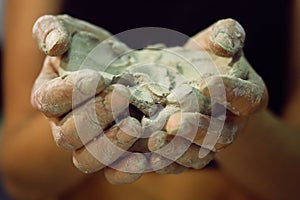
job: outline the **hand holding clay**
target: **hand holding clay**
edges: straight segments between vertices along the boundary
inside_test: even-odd
[[[215,114],[210,113],[206,114],[201,113],[178,112],[172,115],[168,120],[164,132],[159,132],[150,139],[149,148],[155,150],[161,148],[170,142],[171,139],[181,130],[181,136],[188,136],[197,128],[197,132],[192,141],[191,148],[181,158],[177,163],[185,165],[181,160],[186,156],[185,160],[189,161],[198,159],[200,147],[204,148],[202,153],[207,154],[205,150],[214,152],[218,151],[232,143],[235,136],[246,121],[248,116],[266,107],[268,99],[267,91],[263,81],[252,68],[245,58],[242,50],[244,45],[245,37],[245,33],[241,25],[237,22],[231,19],[227,19],[219,21],[190,39],[185,46],[185,48],[196,51],[200,51],[204,50],[209,52],[220,73],[208,76],[200,83],[198,88],[200,92],[211,99],[224,95],[227,98],[225,103],[214,101],[216,105],[212,105],[216,111]],[[224,105],[227,110],[226,119],[221,119],[218,110],[223,110]],[[164,162],[162,157],[156,156],[154,160],[153,165]],[[225,122],[223,128],[214,129],[214,124],[219,124],[221,120]],[[184,144],[182,141],[177,144]],[[185,155],[189,153],[189,157]]]
[[[129,116],[120,120],[117,124],[113,124],[114,118],[121,114],[128,105],[129,91],[125,86],[118,84],[111,85],[106,87],[105,81],[101,74],[89,69],[85,69],[68,73],[60,77],[59,70],[62,60],[63,54],[69,50],[72,37],[78,33],[91,34],[100,41],[110,36],[107,32],[99,28],[89,24],[72,18],[68,16],[42,16],[35,24],[33,31],[33,35],[42,50],[47,56],[40,74],[37,79],[33,87],[31,100],[34,107],[45,114],[49,118],[51,125],[54,138],[58,146],[73,151],[73,162],[78,169],[86,173],[91,173],[102,169],[111,164],[125,166],[129,162],[133,164],[126,168],[133,167],[136,173],[132,173],[120,172],[116,170],[109,170],[106,177],[113,182],[118,183],[128,183],[137,180],[140,176],[146,164],[146,158],[141,154],[137,153],[129,155],[124,155],[124,151],[130,148],[134,142],[138,139],[141,133],[141,126],[139,121]],[[75,100],[74,93],[79,94],[79,98]],[[111,110],[111,104],[114,104],[114,110]],[[134,171],[128,168],[127,171]],[[115,146],[107,145],[111,143]]]
[[[179,173],[188,168],[201,169],[212,160],[216,152],[231,143],[238,129],[238,125],[248,116],[266,105],[267,93],[263,82],[243,56],[242,50],[245,38],[244,29],[234,20],[221,20],[189,41],[185,47],[175,47],[167,48],[161,45],[148,46],[141,50],[131,49],[104,30],[82,21],[64,15],[62,16],[44,16],[38,19],[33,29],[33,34],[41,50],[47,54],[43,69],[34,86],[32,96],[33,105],[51,119],[54,137],[59,146],[74,151],[74,164],[81,170],[89,173],[105,168],[105,175],[111,183],[127,183],[136,180],[147,167],[148,163],[154,171],[162,174],[171,173]],[[127,171],[134,169],[136,173],[128,173],[114,169],[114,167]],[[143,153],[152,152],[148,155],[148,162]],[[128,150],[132,153],[127,154],[119,149]],[[209,126],[216,123],[223,126]]]

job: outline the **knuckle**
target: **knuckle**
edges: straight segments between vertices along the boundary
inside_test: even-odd
[[[35,109],[36,109],[40,112],[41,112],[48,117],[52,117],[57,115],[53,112],[52,111],[51,107],[52,107],[49,103],[46,96],[46,91],[45,93],[44,87],[41,87],[33,92],[31,98],[31,103]]]
[[[105,82],[103,77],[98,73],[93,70],[84,69],[70,75],[69,79],[72,81],[75,87],[75,92],[77,91],[78,93],[84,97],[88,97],[93,96],[101,91],[105,88]]]

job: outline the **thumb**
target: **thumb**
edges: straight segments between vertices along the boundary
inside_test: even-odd
[[[46,55],[53,56],[57,56],[61,55],[69,49],[70,42],[72,35],[76,32],[83,31],[88,32],[92,34],[100,41],[102,41],[112,36],[111,34],[105,30],[101,28],[87,22],[71,17],[67,15],[59,15],[55,16],[53,15],[44,15],[37,19],[33,27],[32,31],[33,37],[37,43],[39,47]]]
[[[228,18],[230,19],[226,19],[220,20],[215,23],[206,29],[202,31],[194,36],[186,43],[185,48],[193,50],[202,50],[211,51],[215,54],[219,56],[226,57],[231,57],[241,51],[244,45],[245,39],[245,32],[242,26],[235,20]]]

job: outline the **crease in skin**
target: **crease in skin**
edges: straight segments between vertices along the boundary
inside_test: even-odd
[[[124,172],[107,167],[104,170],[104,174],[106,178],[106,180],[110,183],[115,185],[128,184],[132,183],[138,180],[144,174],[140,173],[130,173]]]
[[[54,122],[50,121],[50,125],[52,130],[52,134],[54,138],[55,142],[58,146],[63,148],[67,150],[74,150],[75,147],[71,144],[72,143],[67,142],[67,140],[62,133],[61,127],[59,126]]]
[[[105,83],[103,77],[99,74],[93,72],[93,71],[86,69],[79,72],[73,72],[65,75],[60,78],[57,73],[57,69],[60,63],[60,58],[47,57],[45,61],[45,65],[50,65],[50,68],[43,68],[41,73],[35,82],[32,90],[31,101],[32,105],[38,110],[43,112],[46,116],[51,117],[58,117],[62,115],[71,110],[73,101],[72,96],[73,92],[77,90],[80,95],[81,103],[87,100],[96,93],[98,93],[104,89]],[[89,85],[95,84],[93,83],[98,83],[95,90],[89,90]],[[73,104],[73,108],[77,106]]]
[[[214,155],[215,153],[202,147],[197,146],[193,144],[184,152],[184,154],[177,160],[176,161],[177,163],[186,167],[196,169],[201,169],[205,167],[212,159],[213,161]],[[204,154],[204,156],[199,157],[200,147],[202,150],[202,152],[206,152]]]
[[[163,157],[158,154],[154,153],[152,153],[150,159],[150,163],[153,170],[154,171],[159,174],[177,174],[181,173],[187,169],[187,168]]]
[[[57,124],[60,128],[60,135],[56,134],[56,137],[62,137],[65,139],[60,139],[58,145],[69,150],[70,150],[69,146],[73,146],[73,150],[78,148],[87,143],[95,137],[103,132],[111,123],[114,119],[114,117],[117,117],[127,106],[126,100],[128,93],[127,89],[121,85],[114,85],[104,90],[104,92],[82,105],[78,107],[73,109],[73,111],[65,116]],[[119,108],[112,112],[109,105],[111,104],[110,95],[115,88],[120,88],[115,91],[115,96],[120,98],[122,97],[124,99],[123,104],[118,104]],[[134,126],[134,123],[128,123]],[[136,132],[132,132],[131,134],[136,134]],[[105,99],[110,99],[108,100],[105,103]],[[120,96],[116,96],[117,92]]]
[[[192,144],[183,138],[178,137],[174,138],[173,137],[173,142],[167,140],[167,134],[168,133],[160,131],[162,132],[158,132],[155,136],[150,138],[148,144],[151,151],[156,153],[165,158],[173,161],[187,168],[200,169],[206,166],[214,157],[214,153],[207,149],[203,147]],[[201,147],[203,150],[204,148],[207,153],[206,155],[200,158],[198,155]],[[181,151],[179,147],[183,148],[181,147],[185,145],[184,151]],[[167,147],[167,149],[163,149],[163,147]],[[184,145],[181,144],[186,144]]]
[[[128,150],[138,138],[141,133],[141,127],[139,122],[135,118],[128,117],[123,120],[118,124],[115,125],[110,129],[106,131],[101,135],[94,139],[84,146],[81,150],[77,150],[73,156],[76,161],[74,164],[82,171],[92,173],[101,169],[106,166],[109,166]],[[130,133],[124,132],[126,131],[130,131]],[[120,135],[123,134],[123,136]]]
[[[107,111],[111,111],[113,115],[116,115],[123,111],[123,110],[129,106],[130,92],[126,87],[120,84],[114,84],[113,87],[107,87],[110,89],[106,90],[106,94],[102,94],[105,96],[104,101],[104,105],[107,110]],[[109,93],[111,94],[107,95],[105,95]]]
[[[199,115],[199,122],[197,126],[198,127],[196,135],[193,138],[193,131],[195,131],[195,129],[186,129],[180,125],[182,124],[180,123],[184,123],[184,121],[182,121],[182,113],[177,113],[173,115],[172,115],[167,124],[166,127],[167,134],[174,136],[175,136],[180,128],[182,128],[185,130],[182,135],[181,133],[179,136],[199,146],[204,146],[203,141],[204,143],[204,139],[206,139],[206,143],[209,144],[213,144],[212,147],[214,148],[209,148],[207,145],[206,148],[211,150],[212,151],[216,152],[224,148],[233,142],[235,135],[237,131],[237,125],[226,123],[225,123],[220,135],[218,137],[215,144],[215,135],[211,134],[208,133],[208,129],[210,122],[210,117],[205,115]],[[160,145],[164,145],[163,141]],[[165,137],[161,139],[164,139],[168,136],[165,136]]]
[[[259,105],[263,103],[265,91],[265,87],[264,83],[261,78],[257,75],[250,69],[249,75],[247,81],[240,78],[226,76],[224,75],[217,77],[222,79],[225,85],[226,91],[226,96],[228,100],[227,104],[227,108],[232,112],[238,116],[243,116],[251,114],[257,110]],[[206,83],[203,83],[200,87],[200,91],[205,95],[209,96],[209,88],[214,90],[218,90],[214,77],[209,78],[211,79],[206,80]]]
[[[180,137],[175,137],[171,136],[171,138],[165,131],[161,131],[157,133],[155,137],[150,137],[149,139],[148,146],[150,150],[151,151],[160,155],[170,160],[175,161],[181,156],[183,155],[186,150],[190,147],[191,144],[192,143]]]
[[[120,85],[113,85],[104,90],[99,97],[96,97],[95,101],[92,100],[87,104],[80,110],[77,111],[80,116],[81,110],[86,110],[86,108],[89,108],[88,113],[85,115],[89,122],[91,122],[93,126],[95,131],[93,133],[89,132],[89,137],[84,140],[90,140],[100,132],[102,132],[102,130],[106,130],[107,126],[125,109],[129,106],[127,101],[128,97],[128,90],[124,86]],[[85,137],[85,132],[90,130],[90,128],[86,126],[89,124],[86,120],[82,119],[86,123],[81,124],[77,124],[77,135],[80,135],[81,139]],[[117,97],[118,101],[122,100],[119,104],[115,105],[114,100],[112,100],[112,96]],[[77,120],[76,119],[77,123],[81,123],[81,120]],[[93,112],[95,108],[95,113]]]
[[[58,81],[60,80],[56,79],[53,79],[46,84],[35,90],[34,99],[34,103],[37,107],[36,108],[41,111],[45,114],[50,117],[54,116],[58,116],[62,113],[69,111],[71,102],[70,98],[64,98],[67,100],[59,103],[57,103],[57,97],[62,98],[66,96],[65,92],[64,90],[60,90],[61,85]],[[56,95],[54,97],[52,93]]]
[[[123,157],[120,158],[119,161],[104,169],[104,173],[106,178],[110,183],[115,184],[126,184],[134,182],[138,180],[142,175],[148,164],[148,162],[144,155],[139,153],[132,153],[127,156]]]

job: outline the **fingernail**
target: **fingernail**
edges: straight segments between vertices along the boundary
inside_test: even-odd
[[[45,41],[45,45],[48,50],[50,50],[58,43],[59,39],[60,32],[58,30],[54,29],[47,34],[44,43]]]
[[[226,57],[231,57],[233,56],[239,51],[243,48],[243,46],[245,39],[245,32],[242,26],[236,21],[232,19],[224,19],[226,20],[221,20],[216,23],[213,27],[213,30],[211,34],[210,41],[210,47],[216,55]]]
[[[231,37],[226,33],[220,32],[222,33],[218,33],[214,39],[213,40],[213,41],[225,50],[233,54],[235,53],[234,44],[234,43]]]
[[[54,56],[63,54],[66,50],[67,51],[69,43],[67,39],[65,38],[67,38],[66,34],[56,29],[53,29],[47,34],[45,39],[44,42],[45,46],[45,50],[48,55],[50,55]]]

